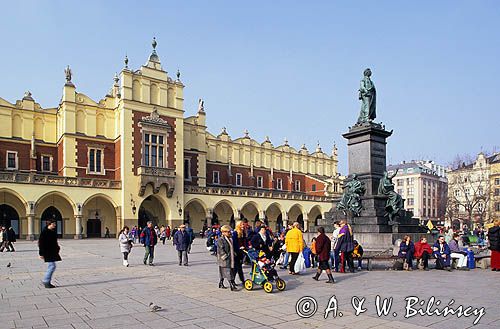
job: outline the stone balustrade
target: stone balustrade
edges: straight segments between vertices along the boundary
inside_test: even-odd
[[[34,184],[61,186],[88,187],[97,188],[121,189],[121,181],[97,178],[91,178],[69,177],[34,173],[12,172],[0,172],[0,182],[9,183]]]
[[[203,194],[211,194],[233,196],[253,197],[262,198],[284,199],[304,201],[327,202],[331,202],[333,198],[326,196],[321,196],[309,195],[302,193],[283,191],[278,191],[264,190],[240,187],[208,187],[188,186],[184,186],[184,193]]]

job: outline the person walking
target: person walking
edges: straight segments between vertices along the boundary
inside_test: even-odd
[[[351,273],[355,272],[353,259],[352,257],[352,253],[354,249],[354,245],[352,231],[351,227],[347,224],[347,220],[340,220],[340,229],[336,246],[336,253],[342,252],[340,259],[341,271],[339,272],[345,273],[345,264],[347,261],[347,264]]]
[[[246,232],[243,221],[237,221],[235,226],[235,230],[233,231],[232,236],[233,246],[235,254],[234,267],[234,272],[233,277],[234,279],[237,273],[242,284],[245,282],[242,266],[245,255],[244,251],[247,245]]]
[[[304,242],[302,233],[299,229],[299,222],[294,222],[291,229],[287,232],[285,239],[285,243],[287,251],[290,255],[291,259],[289,263],[289,274],[296,275],[295,269],[295,265],[299,255],[299,253],[303,251],[304,247]]]
[[[326,283],[335,283],[331,270],[329,263],[331,247],[331,241],[325,233],[324,227],[318,227],[317,231],[318,235],[316,241],[315,247],[319,262],[317,272],[313,279],[319,282],[319,278],[323,271],[327,272],[328,280]]]
[[[158,239],[156,233],[153,228],[152,221],[148,221],[147,224],[146,228],[144,228],[140,235],[140,240],[143,245],[144,245],[145,249],[145,253],[143,262],[145,266],[148,262],[148,257],[149,259],[149,264],[150,266],[154,266],[153,262],[154,258],[154,249]]]
[[[186,226],[183,224],[179,226],[179,230],[175,233],[173,240],[173,244],[174,244],[178,253],[179,262],[179,266],[184,265],[184,266],[188,266],[188,249],[190,242],[190,238],[188,233],[185,229]]]
[[[331,247],[332,249],[331,255],[332,271],[334,268],[335,272],[339,272],[339,269],[340,257],[336,248],[337,243],[339,234],[340,232],[340,223],[339,221],[335,221],[333,225],[334,229],[333,233],[332,234],[332,245]]]
[[[133,245],[132,244],[132,238],[130,238],[129,234],[129,230],[128,226],[124,226],[124,227],[120,233],[119,236],[120,251],[122,252],[123,256],[123,265],[127,267],[129,266],[128,257],[128,256],[131,251]]]
[[[235,252],[231,235],[231,227],[227,225],[223,225],[221,229],[222,235],[217,242],[217,261],[219,268],[219,288],[226,289],[224,285],[224,279],[227,279],[229,282],[231,291],[237,291],[236,285],[234,279],[235,257]]]
[[[500,218],[494,221],[494,226],[490,228],[488,232],[489,248],[491,251],[491,271],[500,271]]]
[[[7,233],[7,238],[8,242],[7,245],[8,251],[14,252],[15,251],[13,243],[16,242],[16,233],[11,226],[8,230]]]
[[[55,286],[51,283],[53,274],[56,268],[56,262],[60,261],[62,260],[59,254],[60,248],[57,241],[56,220],[50,220],[47,225],[42,231],[39,237],[38,245],[39,247],[39,255],[40,259],[44,260],[48,265],[46,273],[42,281],[43,285],[47,288],[55,288]]]
[[[187,250],[188,255],[189,254],[191,250],[192,243],[194,242],[195,236],[193,229],[188,225],[187,224],[185,229],[188,234],[189,238],[189,242]]]
[[[3,252],[6,248],[8,252],[9,251],[8,244],[8,239],[7,232],[5,228],[6,227],[0,227],[0,252]]]
[[[104,237],[106,238],[110,238],[110,232],[108,227],[105,227],[105,236]]]
[[[163,245],[165,245],[166,235],[166,230],[163,224],[160,229],[160,240],[161,240]]]

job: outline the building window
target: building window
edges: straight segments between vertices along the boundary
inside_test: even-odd
[[[500,178],[495,178],[495,185],[500,185]]]
[[[277,181],[277,188],[278,190],[282,190],[283,188],[283,184],[282,184],[283,182],[281,178],[278,178]]]
[[[408,198],[408,205],[413,206],[414,204],[414,198]]]
[[[402,179],[397,179],[397,186],[403,186],[404,184],[404,180]]]
[[[405,179],[407,180],[407,185],[413,185],[414,183],[414,178],[409,178]]]
[[[312,191],[315,192],[316,190],[316,184],[312,184]]]
[[[261,176],[257,176],[257,187],[259,188],[263,188],[263,177]]]
[[[454,195],[455,197],[459,197],[460,195],[460,189],[459,191],[458,189],[454,191]]]
[[[295,191],[300,191],[300,181],[298,180],[297,179],[294,183],[295,186],[294,187]]]
[[[242,174],[240,173],[236,173],[236,186],[242,186]]]
[[[41,170],[44,172],[48,172],[52,171],[52,156],[46,155],[42,155],[41,158]]]
[[[150,167],[157,167],[161,168],[165,167],[164,159],[166,158],[165,153],[165,139],[164,135],[156,134],[144,133],[144,154],[143,165]]]
[[[337,193],[338,192],[338,188],[339,184],[338,183],[334,183],[334,192]]]
[[[89,160],[88,169],[89,173],[96,174],[104,174],[103,165],[103,151],[104,150],[100,149],[91,148],[90,150],[89,148]]]
[[[483,195],[484,192],[483,187],[479,187],[478,189],[478,193],[479,195]]]
[[[470,189],[469,188],[465,188],[465,193],[464,193],[466,197],[469,197],[470,191]]]
[[[214,171],[212,176],[213,180],[212,179],[213,184],[220,184],[220,180],[219,171]]]
[[[495,195],[496,196],[500,196],[500,189],[499,188],[495,188],[494,196]]]
[[[500,212],[500,202],[496,202],[495,205],[495,210],[496,212]]]
[[[190,158],[185,158],[184,161],[184,180],[192,181],[191,180],[191,163]]]
[[[409,187],[408,189],[407,187],[407,195],[413,195],[414,193],[414,189],[413,187]]]
[[[18,158],[17,154],[19,154],[15,151],[7,151],[6,162],[6,168],[10,170],[17,170],[18,168]]]
[[[400,195],[404,194],[403,193],[403,189],[401,188],[399,189],[397,189],[397,193]]]

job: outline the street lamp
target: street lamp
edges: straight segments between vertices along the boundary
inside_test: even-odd
[[[178,209],[178,213],[181,218],[182,215],[182,211],[183,213],[181,202],[180,204],[179,200],[177,196],[177,200],[176,204]]]
[[[130,199],[130,204],[132,208],[132,212],[135,216],[137,208],[136,207],[135,200],[134,202],[132,194],[130,194],[131,200]]]

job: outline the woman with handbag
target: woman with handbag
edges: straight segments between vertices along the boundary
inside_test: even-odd
[[[292,228],[287,233],[285,239],[286,250],[290,254],[291,258],[289,265],[289,274],[293,275],[297,274],[295,270],[295,264],[299,256],[302,252],[304,248],[304,244],[302,232],[299,229],[299,223],[294,221]]]

